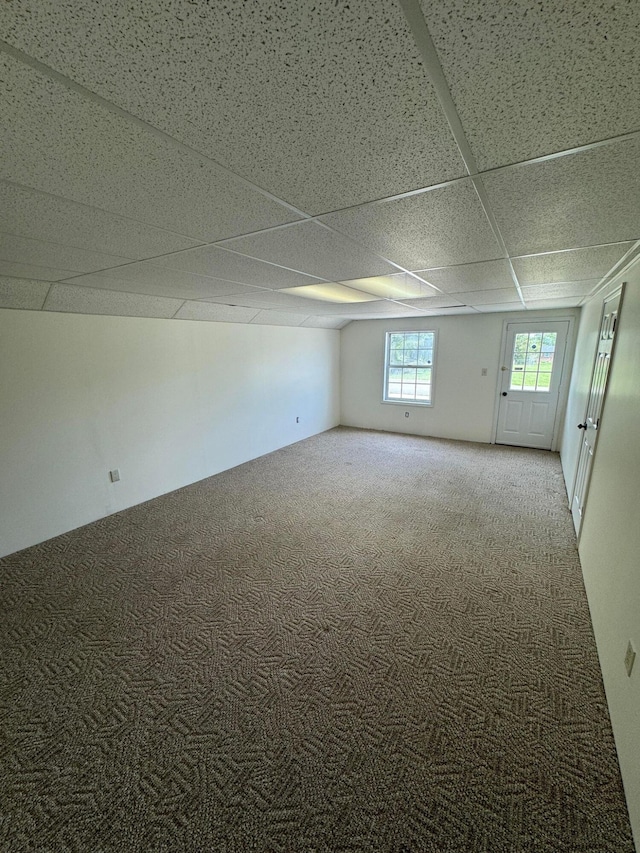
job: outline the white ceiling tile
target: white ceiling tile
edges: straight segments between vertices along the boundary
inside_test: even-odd
[[[124,219],[102,210],[73,202],[66,199],[38,192],[29,188],[0,182],[0,230],[24,237],[37,239],[88,250],[122,256],[133,259],[141,259],[190,247],[196,244],[194,240],[129,219]]]
[[[435,309],[430,310],[426,308],[420,309],[421,316],[442,316],[472,314],[478,313],[472,306],[461,306],[459,307],[455,307]]]
[[[208,246],[172,254],[165,257],[154,259],[154,264],[172,269],[180,270],[265,288],[282,288],[316,283],[317,279],[288,269],[238,254],[234,251],[229,251],[213,246]],[[276,262],[289,266],[284,260]],[[234,249],[233,244],[228,244],[230,249]]]
[[[0,308],[25,309],[37,310],[41,309],[51,285],[49,282],[38,281],[19,278],[13,278],[0,275]]]
[[[306,318],[305,314],[290,313],[264,309],[259,311],[250,322],[251,324],[264,325],[300,326]]]
[[[4,131],[4,144],[0,159],[0,177],[177,232],[202,241],[211,241],[293,220],[297,217],[280,205],[246,186],[217,167],[157,137],[138,125],[54,81],[3,53],[0,57],[0,72],[4,78],[4,86],[0,95],[0,113],[13,116]]]
[[[259,309],[224,305],[218,305],[208,302],[186,301],[175,316],[175,319],[221,322],[247,323],[257,315]]]
[[[230,304],[248,307],[263,308],[281,308],[306,314],[323,313],[323,306],[327,306],[326,302],[310,300],[277,291],[255,291],[226,296],[209,297],[204,301],[221,304]],[[331,310],[332,306],[328,306],[327,310]]]
[[[523,296],[527,303],[531,300],[570,297],[578,297],[582,298],[592,292],[597,286],[600,280],[600,278],[589,280],[585,280],[574,282],[565,282],[527,286],[522,288]]]
[[[455,294],[456,299],[465,304],[473,306],[488,304],[497,304],[503,302],[507,303],[519,300],[518,292],[513,284],[510,288],[498,289],[484,290]]]
[[[508,261],[504,260],[491,261],[460,265],[429,270],[415,270],[416,273],[444,292],[451,293],[507,288],[513,285]]]
[[[444,295],[432,298],[426,298],[403,300],[403,304],[409,305],[422,310],[424,309],[431,310],[450,307],[459,307],[463,305],[457,294],[454,296],[443,294]]]
[[[600,246],[536,255],[513,259],[513,264],[521,285],[529,285],[603,278],[634,244],[628,242],[606,246]]]
[[[77,272],[70,270],[63,270],[31,264],[25,264],[2,261],[0,261],[0,275],[4,275],[12,277],[44,281],[55,281],[62,280],[77,275]]]
[[[561,308],[569,308],[579,306],[583,298],[579,296],[572,297],[540,299],[541,300],[528,299],[526,300],[527,308],[531,310]]]
[[[108,99],[220,161],[297,206],[316,213],[418,187],[463,174],[463,164],[400,7],[385,0],[371,0],[365,4],[318,0],[312,4],[286,0],[277,4],[241,3],[144,2],[97,5],[89,0],[77,0],[72,4],[48,2],[34,4],[27,16],[14,4],[1,4],[4,38]]]
[[[181,271],[161,268],[148,262],[139,262],[109,270],[73,278],[72,283],[76,285],[86,285],[104,289],[160,296],[175,297],[182,299],[201,299],[229,294],[254,293],[257,289],[233,282],[225,281]]]
[[[640,137],[559,158],[486,174],[483,180],[510,255],[521,255],[638,239],[640,233]]]
[[[409,270],[415,270],[499,258],[501,253],[471,180],[401,199],[363,206],[322,217],[322,221],[357,240],[379,254]]]
[[[43,310],[87,314],[104,314],[108,315],[165,318],[171,318],[182,304],[181,300],[103,290],[66,284],[52,284]]]
[[[465,131],[482,170],[554,152],[635,130],[640,126],[640,64],[636,60],[640,22],[640,5],[634,0],[618,2],[586,2],[582,0],[557,0],[543,3],[536,0],[480,0],[471,4],[466,0],[421,0],[421,5]]]
[[[482,313],[495,313],[517,311],[524,311],[525,309],[521,301],[513,302],[506,302],[494,304],[479,304],[474,306],[476,310]]]
[[[235,251],[276,263],[331,281],[335,281],[395,273],[397,269],[368,250],[314,222],[302,222],[288,227],[226,241],[223,245]]]
[[[27,238],[15,236],[11,234],[0,233],[0,259],[10,263],[30,264],[52,268],[67,269],[77,272],[90,272],[127,263],[131,259],[95,252],[90,252],[85,250]]]
[[[347,325],[351,321],[347,318],[337,317],[327,317],[320,316],[316,317],[309,317],[303,322],[302,326],[306,327],[328,329],[340,329]]]

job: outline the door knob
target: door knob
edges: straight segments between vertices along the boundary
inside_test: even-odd
[[[587,422],[585,421],[586,422],[582,424],[578,424],[577,427],[578,429],[582,429],[586,430],[587,428]]]
[[[502,392],[502,396],[505,397],[507,396],[507,392]]]

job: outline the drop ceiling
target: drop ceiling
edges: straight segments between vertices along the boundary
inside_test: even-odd
[[[3,117],[0,149],[0,308],[333,328],[358,320],[578,306],[640,250],[640,65],[640,4],[635,0],[617,2],[505,0],[281,0],[274,2],[184,0],[14,0],[0,4],[0,109]]]

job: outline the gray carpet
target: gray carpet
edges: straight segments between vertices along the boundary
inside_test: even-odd
[[[1,851],[153,851],[375,852],[602,853],[634,850],[564,488],[556,454],[339,428],[0,560],[2,685],[0,844]]]

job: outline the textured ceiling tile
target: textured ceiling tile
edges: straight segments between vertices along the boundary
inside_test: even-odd
[[[426,307],[420,310],[420,316],[433,316],[466,315],[477,313],[474,307],[468,306],[460,306],[458,307],[452,307],[448,308],[446,307],[438,309],[428,310]]]
[[[365,249],[314,222],[305,222],[284,228],[227,241],[224,245],[231,249],[265,260],[281,264],[330,281],[336,281],[397,272],[395,268]]]
[[[253,191],[215,166],[168,143],[135,124],[4,54],[0,54],[0,72],[4,84],[0,94],[0,114],[13,116],[3,132],[3,147],[0,151],[0,178],[12,181],[174,231],[202,241],[210,241],[294,220],[295,216],[282,206]]]
[[[303,322],[302,326],[311,328],[332,329],[338,330],[347,325],[351,321],[347,318],[341,317],[333,317],[320,316],[316,317],[309,317]]]
[[[525,309],[521,301],[508,302],[493,304],[479,304],[473,308],[482,313],[494,313],[518,311],[524,311]]]
[[[466,292],[487,289],[507,288],[513,285],[508,263],[505,259],[440,268],[431,270],[415,270],[416,273],[446,293]]]
[[[89,314],[102,314],[120,316],[130,316],[164,318],[171,318],[182,304],[181,300],[102,290],[65,284],[52,284],[44,310],[50,311]]]
[[[250,322],[251,324],[264,325],[300,326],[306,318],[305,314],[288,313],[265,309],[258,312]]]
[[[123,219],[105,211],[79,204],[27,188],[0,182],[0,230],[25,237],[34,238],[77,248],[123,256],[127,258],[140,259],[191,247],[197,241],[128,219]]]
[[[49,282],[7,277],[0,275],[0,308],[23,309],[40,310],[51,286]]]
[[[629,242],[607,246],[598,246],[513,259],[513,264],[521,285],[529,285],[603,278],[634,244]]]
[[[451,186],[393,201],[369,205],[328,215],[322,221],[357,240],[371,249],[407,269],[414,270],[500,258],[501,252],[471,181],[463,181]]]
[[[520,300],[516,289],[513,285],[509,288],[490,290],[483,290],[471,292],[463,292],[455,294],[456,298],[466,305],[476,306],[486,304],[497,304],[503,302],[512,302]]]
[[[52,268],[73,270],[75,272],[90,272],[116,266],[127,263],[130,259],[116,256],[93,252],[43,241],[16,236],[12,234],[0,233],[0,259],[9,263],[30,264]]]
[[[165,267],[194,273],[265,288],[283,288],[317,283],[315,278],[258,260],[216,247],[201,247],[155,259],[154,264]],[[228,244],[230,249],[235,249],[236,240]],[[288,266],[285,260],[279,260],[276,262]]]
[[[40,266],[35,264],[25,264],[2,261],[0,261],[0,275],[4,275],[12,277],[46,281],[56,281],[61,280],[75,276],[77,273],[72,270],[63,270]]]
[[[247,323],[257,315],[259,309],[225,305],[218,305],[208,302],[201,302],[187,301],[180,309],[173,319],[224,322]]]
[[[455,297],[445,294],[441,296],[433,298],[427,298],[403,300],[404,304],[412,306],[421,310],[426,309],[431,310],[449,307],[459,307],[463,305],[456,293]]]
[[[589,280],[585,280],[574,282],[567,282],[526,286],[522,288],[523,296],[527,303],[531,300],[570,297],[583,297],[587,295],[595,289],[599,282],[600,278]]]
[[[210,297],[206,302],[241,305],[246,307],[265,308],[280,308],[307,314],[324,313],[322,308],[328,304],[319,300],[313,300],[283,293],[276,291],[255,291],[229,296]]]
[[[465,131],[482,170],[551,153],[634,130],[640,126],[640,64],[636,59],[640,30],[640,4],[635,0],[552,0],[548,3],[534,0],[421,0],[421,4]]]
[[[255,289],[234,282],[222,281],[190,273],[164,269],[145,262],[140,262],[115,269],[74,278],[72,284],[77,285],[86,285],[108,290],[121,291],[160,296],[174,297],[182,299],[202,299],[206,297],[249,292],[254,293]]]
[[[636,138],[555,159],[484,175],[483,180],[510,255],[517,255],[591,246],[637,239],[640,235],[640,139]]]
[[[573,297],[552,298],[536,300],[527,298],[526,303],[529,310],[564,308],[578,307],[582,301],[583,297],[577,296]]]
[[[317,0],[313,3],[286,0],[276,3],[195,3],[184,0],[147,0],[135,4],[121,0],[99,5],[89,0],[61,2],[43,0],[24,12],[19,2],[1,4],[2,31],[9,42],[110,100],[222,162],[267,189],[310,212],[320,212],[427,185],[464,174],[464,167],[399,5],[377,0],[362,4],[339,0]]]

